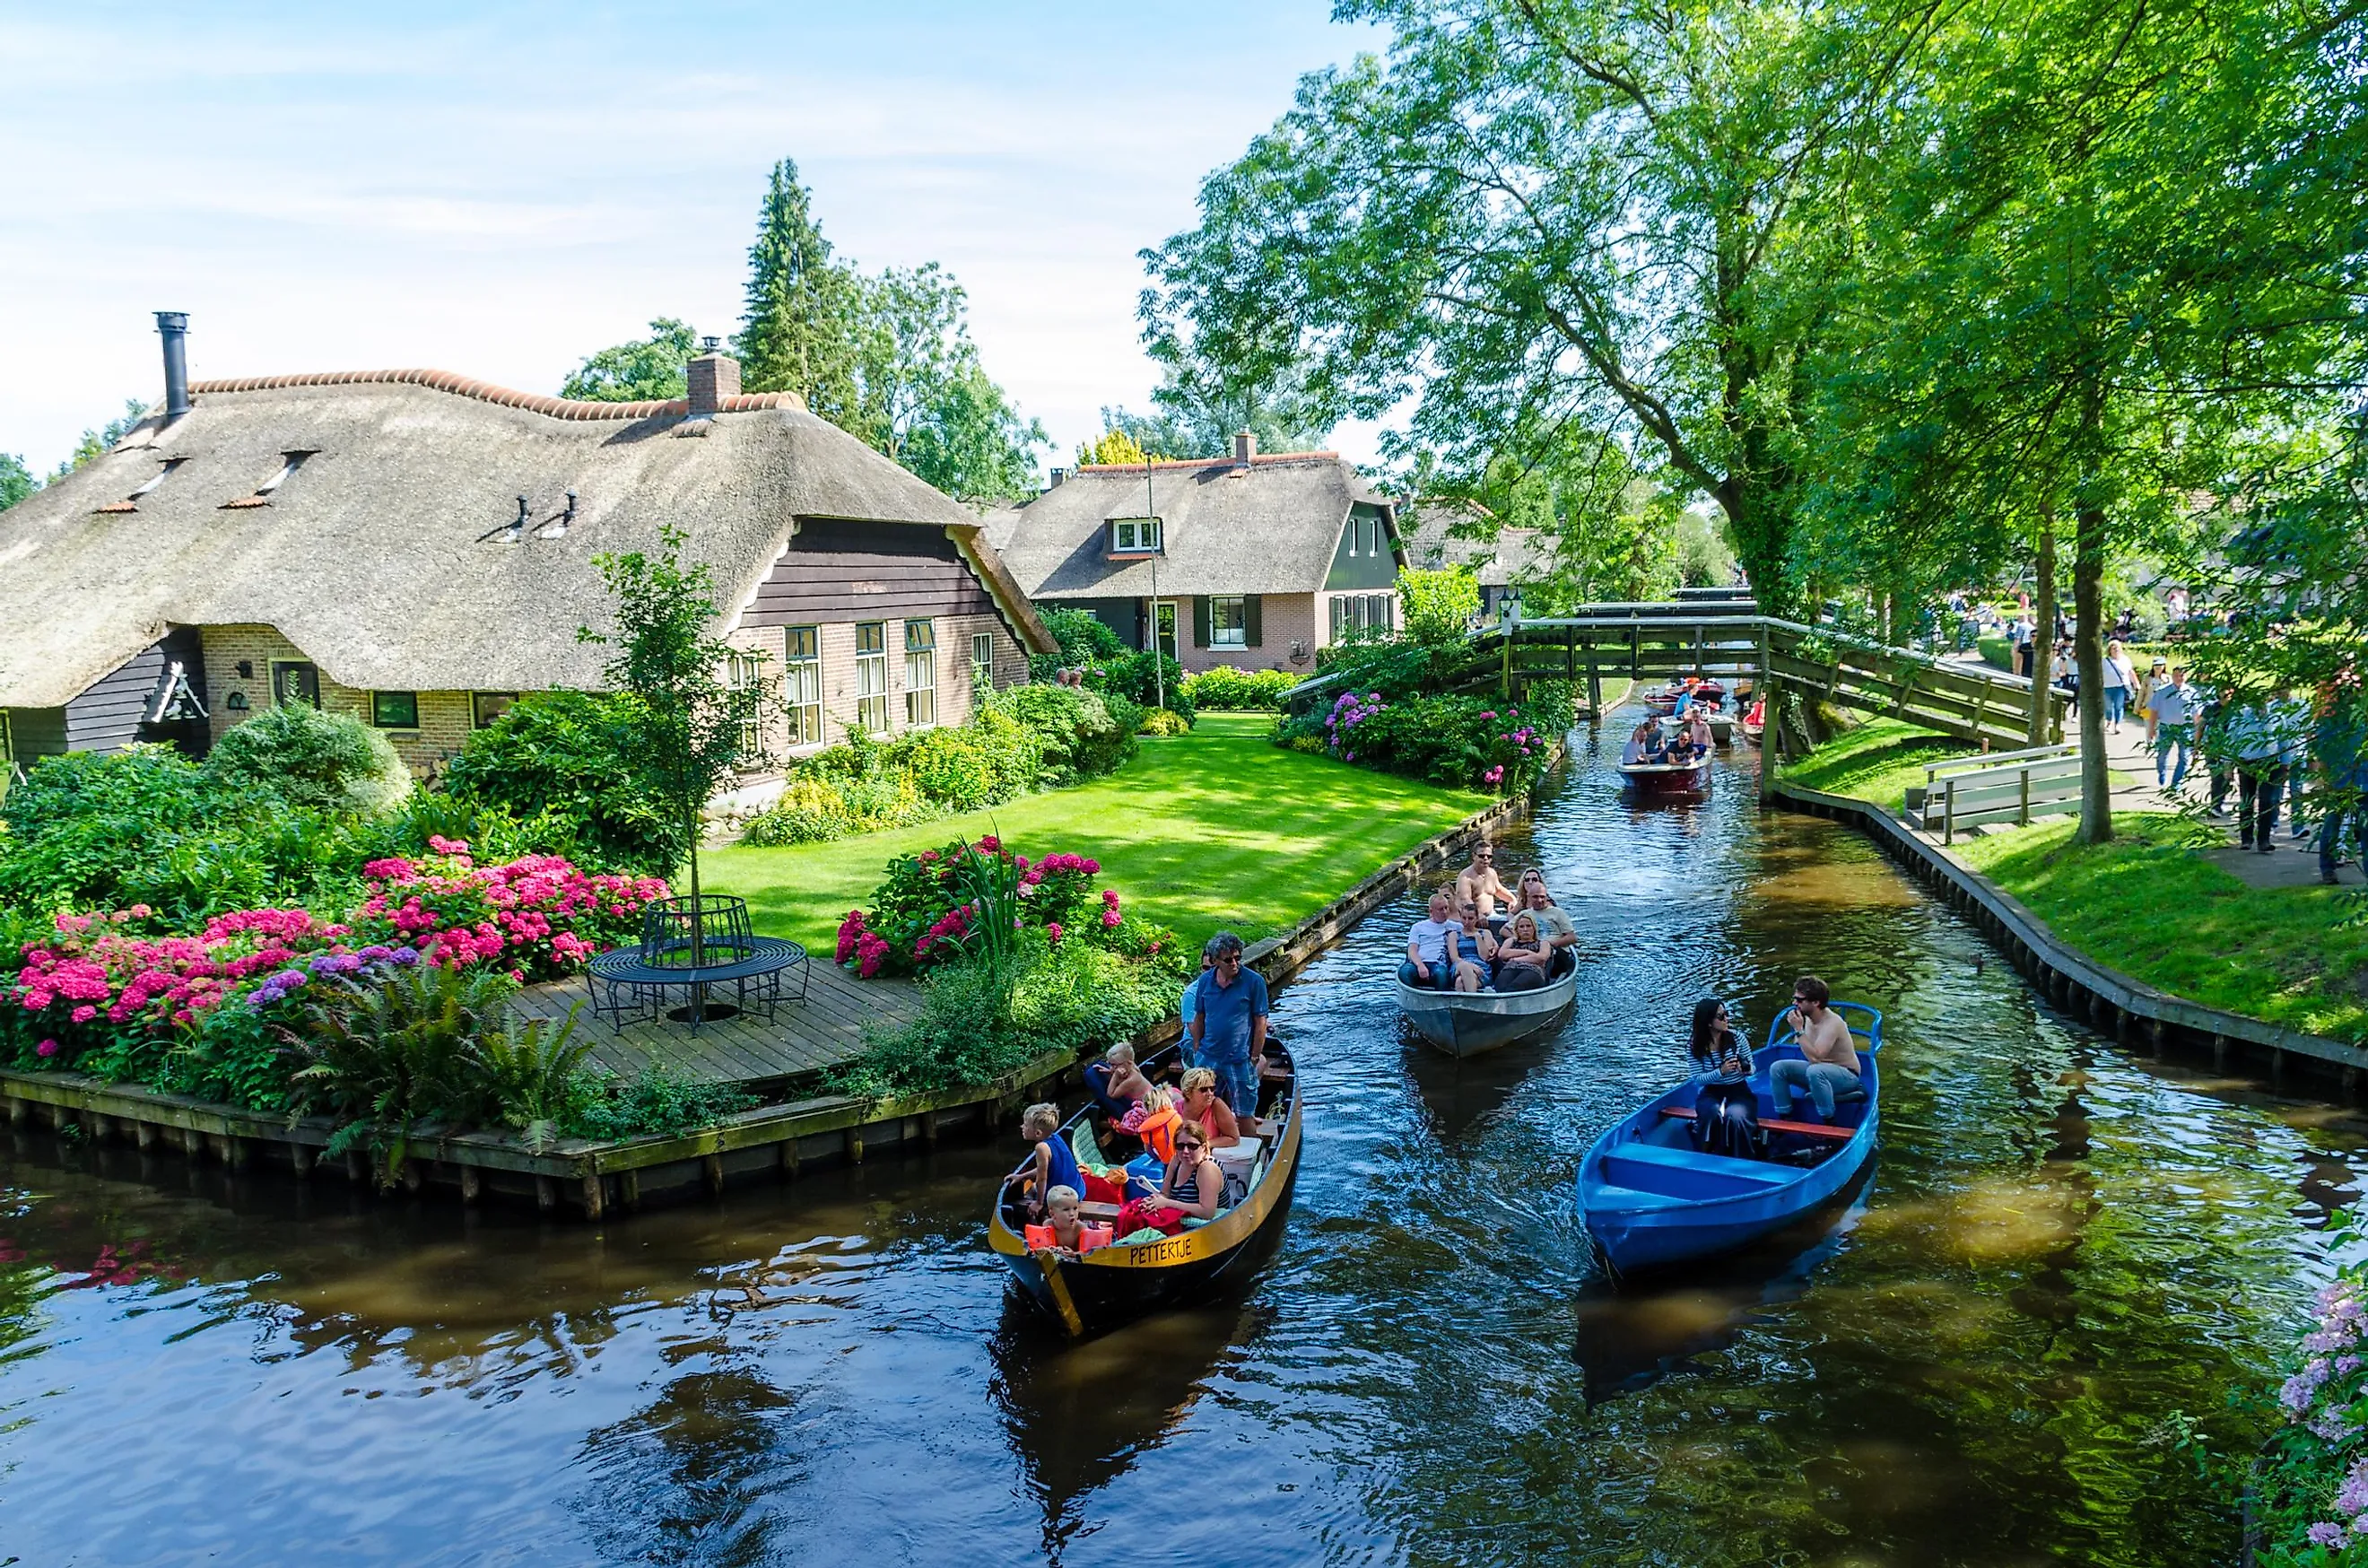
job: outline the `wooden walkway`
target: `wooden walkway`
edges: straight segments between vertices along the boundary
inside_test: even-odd
[[[655,1063],[693,1079],[737,1084],[776,1083],[818,1073],[860,1053],[867,1025],[894,1027],[919,1016],[919,988],[910,980],[859,980],[831,963],[825,953],[813,958],[805,1000],[784,999],[769,1022],[761,1014],[704,1023],[695,1036],[688,1024],[643,1019],[627,1023],[620,1031],[607,1017],[596,1017],[583,978],[530,986],[513,1004],[526,1016],[558,1019],[580,1003],[576,1027],[595,1060],[611,1071],[632,1077]]]

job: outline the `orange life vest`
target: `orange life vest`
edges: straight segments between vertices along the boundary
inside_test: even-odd
[[[1080,1255],[1112,1244],[1113,1230],[1108,1225],[1083,1224],[1081,1228],[1077,1250]],[[1024,1241],[1030,1251],[1053,1249],[1057,1245],[1052,1225],[1046,1224],[1027,1224],[1024,1229]]]

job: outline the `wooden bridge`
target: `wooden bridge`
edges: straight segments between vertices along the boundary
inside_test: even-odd
[[[1452,691],[1500,690],[1516,695],[1528,683],[1549,678],[1584,685],[1590,708],[1600,710],[1602,681],[1608,676],[1652,685],[1690,675],[1719,678],[1732,688],[1747,679],[1758,694],[1827,702],[1913,722],[1974,744],[2012,749],[2028,744],[2031,685],[2025,678],[1943,661],[1837,631],[1762,615],[1748,598],[1699,598],[1671,602],[1587,605],[1572,617],[1520,619],[1474,634],[1444,684]],[[1804,751],[1817,740],[1806,702],[1777,700],[1769,707],[1782,721],[1769,727],[1771,746]],[[1293,689],[1292,705],[1295,711],[1326,699],[1338,677],[1319,676]],[[2058,688],[2047,693],[2046,738],[2060,740],[2069,694]]]

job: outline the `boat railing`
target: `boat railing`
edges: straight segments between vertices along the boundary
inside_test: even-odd
[[[1853,1038],[1866,1042],[1861,1049],[1868,1054],[1877,1053],[1881,1050],[1883,1016],[1879,1010],[1869,1005],[1836,999],[1827,1003],[1828,1009],[1842,1017]],[[1766,1051],[1771,1052],[1781,1047],[1796,1041],[1796,1034],[1784,1025],[1789,1009],[1771,1019]],[[1864,1023],[1852,1022],[1853,1018],[1862,1018]]]

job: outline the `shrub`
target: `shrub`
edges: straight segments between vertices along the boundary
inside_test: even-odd
[[[1093,614],[1079,609],[1055,608],[1040,609],[1039,618],[1058,644],[1057,664],[1070,668],[1084,667],[1109,660],[1125,657],[1131,652],[1119,634]]]
[[[1480,612],[1483,601],[1476,577],[1469,566],[1454,566],[1429,571],[1401,569],[1396,584],[1405,631],[1411,641],[1429,648],[1461,643],[1469,633],[1472,619]]]
[[[363,982],[350,977],[333,978],[303,1012],[302,1028],[285,1032],[295,1068],[290,1079],[298,1108],[321,1110],[343,1119],[329,1147],[337,1152],[367,1141],[385,1151],[388,1176],[400,1168],[411,1131],[424,1121],[478,1126],[499,1115],[495,1084],[481,1048],[484,1038],[502,1029],[515,983],[499,971],[418,964]]]
[[[267,791],[291,804],[324,812],[377,812],[393,805],[412,790],[411,776],[384,734],[350,715],[323,711],[302,702],[274,707],[228,730],[214,744],[202,767],[206,777],[230,792]]]
[[[1279,725],[1277,742],[1304,751],[1313,741],[1342,761],[1458,788],[1485,788],[1508,794],[1535,787],[1560,736],[1567,731],[1575,713],[1574,699],[1565,682],[1540,682],[1525,697],[1524,705],[1498,708],[1481,699],[1459,696],[1416,696],[1393,699],[1377,691],[1342,693],[1328,708]]]
[[[1219,666],[1186,677],[1180,688],[1197,710],[1282,710],[1284,695],[1305,677],[1287,670],[1244,671],[1227,666]]]
[[[1091,858],[1067,853],[1053,853],[1032,861],[990,835],[972,845],[959,842],[892,859],[866,910],[850,911],[840,926],[836,960],[867,978],[881,972],[911,973],[1008,945],[995,934],[1007,927],[1044,932],[1052,942],[1072,937],[1151,956],[1173,945],[1172,936],[1155,927],[1147,942],[1139,941],[1122,914],[1122,901],[1114,889],[1094,892],[1100,864]],[[986,917],[1000,911],[1002,926]]]
[[[2334,1280],[2317,1292],[2311,1326],[2276,1397],[2285,1422],[2264,1444],[2251,1480],[2252,1509],[2262,1549],[2256,1561],[2279,1568],[2315,1568],[2353,1559],[2347,1548],[2363,1535],[2356,1521],[2368,1516],[2368,1456],[2356,1414],[2368,1380],[2368,1273],[2357,1258],[2361,1229],[2356,1210],[2338,1216],[2329,1236],[2345,1261]]]
[[[438,839],[426,858],[380,859],[368,864],[369,895],[350,916],[350,933],[365,942],[412,947],[428,963],[448,966],[487,964],[508,970],[519,980],[552,977],[578,967],[594,954],[637,937],[643,905],[670,892],[659,879],[586,873],[561,857],[536,856],[494,866],[476,866],[466,844]]]
[[[1110,660],[1098,667],[1087,669],[1084,684],[1089,688],[1148,708],[1164,706],[1189,721],[1197,717],[1192,699],[1185,691],[1183,668],[1176,659],[1145,650]]]
[[[599,1093],[599,1085],[584,1066],[591,1048],[589,1040],[577,1040],[575,1033],[581,1004],[577,1004],[563,1020],[507,1018],[500,1030],[484,1035],[479,1041],[492,1096],[504,1124],[523,1132],[531,1150],[546,1148],[561,1123]]]
[[[1146,712],[1139,726],[1139,733],[1163,737],[1169,737],[1189,733],[1192,725],[1170,710],[1153,710]]]
[[[607,1141],[645,1136],[677,1136],[708,1127],[756,1104],[754,1097],[729,1085],[688,1078],[654,1063],[631,1078],[592,1075],[588,1090],[571,1101],[559,1129],[569,1136]]]
[[[444,789],[455,800],[478,809],[499,808],[520,824],[539,825],[545,836],[532,847],[550,853],[570,852],[604,867],[662,876],[670,874],[688,854],[689,831],[669,808],[663,790],[620,766],[619,758],[632,755],[632,736],[642,717],[641,704],[632,698],[557,691],[526,695],[494,724],[473,733],[444,772]]]
[[[1041,758],[1038,780],[1039,788],[1064,787],[1112,771],[1133,755],[1139,717],[1116,707],[1109,697],[1088,689],[1032,682],[999,692],[986,706],[1011,717],[1035,739]]]
[[[1033,787],[1041,766],[1042,749],[1031,733],[1010,716],[989,707],[970,726],[928,730],[903,744],[914,780],[923,795],[958,813],[1008,801]]]

